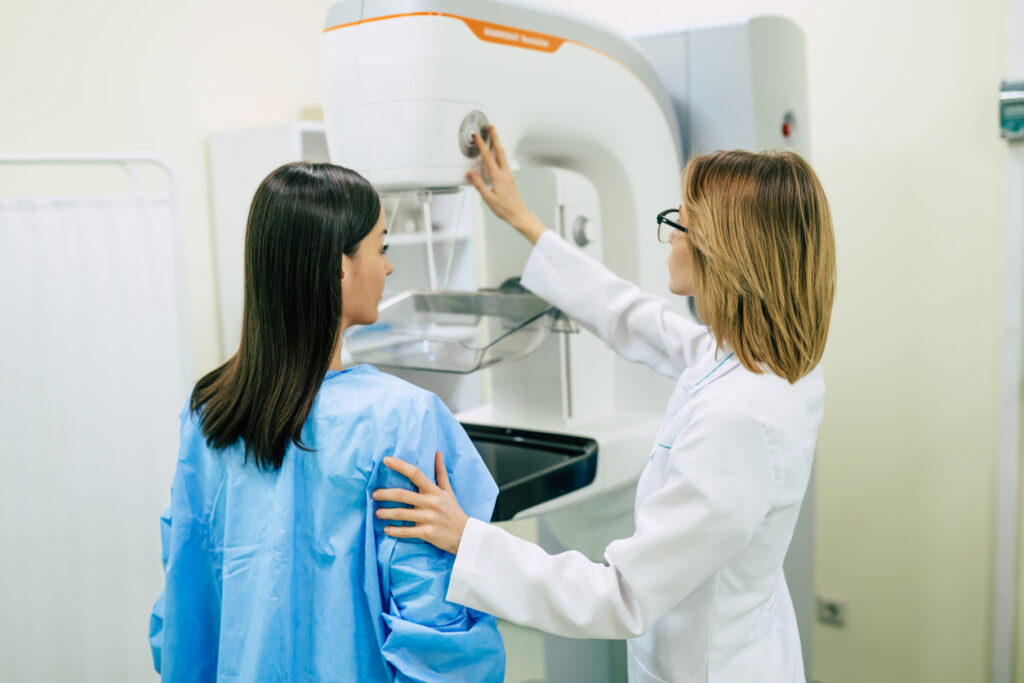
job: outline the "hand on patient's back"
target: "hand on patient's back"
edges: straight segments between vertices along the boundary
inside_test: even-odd
[[[453,554],[457,552],[468,518],[457,501],[447,475],[442,454],[438,451],[435,455],[435,469],[436,485],[415,466],[393,457],[383,458],[384,465],[408,478],[418,490],[419,493],[405,489],[376,489],[372,495],[375,501],[388,501],[402,503],[412,507],[399,507],[377,508],[375,515],[380,519],[414,522],[414,526],[388,526],[383,530],[387,535],[399,538],[419,538]]]

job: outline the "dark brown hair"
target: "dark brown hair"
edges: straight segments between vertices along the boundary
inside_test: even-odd
[[[342,255],[354,255],[362,239],[372,230],[380,215],[380,200],[371,185],[356,172],[330,164],[300,162],[283,165],[263,179],[251,203],[245,239],[244,311],[239,349],[227,362],[198,380],[189,403],[192,411],[199,411],[203,432],[210,447],[221,449],[243,439],[246,462],[251,456],[260,469],[275,470],[281,467],[289,441],[304,449],[300,435],[337,346],[342,314]]]
[[[831,217],[824,190],[810,165],[796,153],[729,151],[696,157],[687,164],[684,180],[684,197],[694,269],[694,293],[699,315],[708,326],[719,344],[728,343],[744,367],[755,372],[769,371],[794,383],[817,366],[825,349],[836,283],[835,245]]]

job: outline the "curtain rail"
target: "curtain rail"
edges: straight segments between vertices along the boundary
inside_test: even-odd
[[[177,179],[169,163],[162,157],[156,155],[141,153],[118,153],[96,154],[64,153],[42,153],[38,154],[0,154],[0,164],[15,165],[109,165],[120,166],[130,178],[134,194],[138,195],[142,194],[138,176],[133,166],[137,164],[151,164],[156,166],[167,175],[172,199],[177,199]]]

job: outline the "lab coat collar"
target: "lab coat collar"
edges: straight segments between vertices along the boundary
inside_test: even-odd
[[[689,378],[688,392],[692,395],[724,376],[740,365],[739,361],[731,347],[723,343],[722,346],[713,352],[708,354],[699,362],[695,365],[693,375]]]

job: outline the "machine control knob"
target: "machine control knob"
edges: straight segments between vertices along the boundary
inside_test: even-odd
[[[465,116],[460,126],[458,137],[460,149],[463,155],[471,159],[479,156],[480,152],[474,138],[474,134],[480,134],[485,143],[489,144],[489,137],[490,127],[486,115],[475,109]]]
[[[574,240],[579,247],[584,247],[593,242],[596,237],[596,225],[584,215],[579,215],[573,221],[571,230]]]

